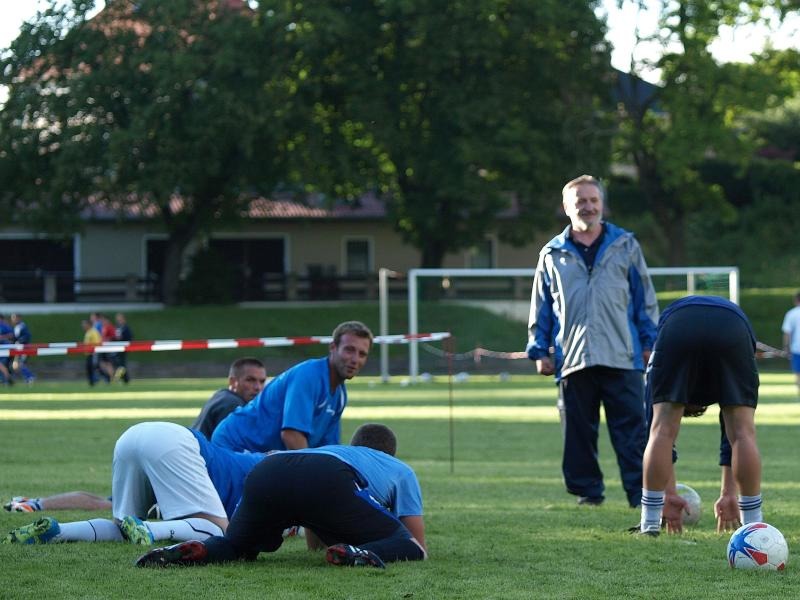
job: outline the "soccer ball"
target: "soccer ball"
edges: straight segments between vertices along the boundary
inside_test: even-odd
[[[678,483],[676,489],[677,494],[687,502],[687,505],[683,512],[683,523],[692,526],[696,525],[699,521],[702,514],[702,504],[700,496],[694,489],[687,485]]]
[[[783,570],[788,558],[788,546],[782,534],[777,528],[762,522],[757,522],[744,525],[733,533],[727,546],[728,560],[731,568],[771,570]]]

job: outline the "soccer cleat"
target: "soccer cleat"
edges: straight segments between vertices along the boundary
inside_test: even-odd
[[[39,504],[38,499],[34,499],[21,496],[15,496],[8,502],[3,505],[3,507],[6,511],[13,512],[35,512],[41,510],[41,506]]]
[[[592,506],[599,506],[603,504],[604,500],[604,496],[594,497],[584,496],[580,496],[577,500],[577,505]]]
[[[200,541],[187,541],[172,545],[155,549],[143,555],[135,562],[135,566],[140,567],[193,566],[203,565],[207,564],[208,551],[204,543]]]
[[[155,541],[152,533],[145,523],[140,519],[134,516],[126,516],[119,525],[120,530],[124,538],[130,543],[138,545],[152,545]]]
[[[28,525],[14,529],[7,534],[0,542],[1,543],[10,544],[14,543],[27,544],[49,543],[60,534],[60,525],[54,518],[48,517],[44,517]]]
[[[327,548],[326,559],[328,563],[339,566],[370,566],[378,568],[386,568],[383,560],[371,551],[346,544],[336,544]]]
[[[645,531],[641,530],[641,524],[637,524],[626,529],[629,534],[636,535],[644,536],[657,537],[660,535],[660,531],[656,529],[649,529]]]

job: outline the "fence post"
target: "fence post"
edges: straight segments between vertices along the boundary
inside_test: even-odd
[[[45,303],[55,303],[57,300],[57,280],[56,275],[48,273],[44,275],[44,297],[43,299]]]
[[[137,288],[138,278],[135,274],[127,273],[125,280],[125,295],[124,295],[126,302],[135,302],[137,299]]]

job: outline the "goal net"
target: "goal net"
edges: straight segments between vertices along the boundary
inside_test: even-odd
[[[398,288],[407,287],[407,333],[414,334],[451,328],[457,346],[451,350],[462,357],[478,349],[503,358],[519,358],[519,351],[523,349],[534,269],[411,269],[404,278],[386,269],[381,269],[382,275],[379,279],[381,324],[382,332],[389,320],[390,298],[398,298]],[[739,300],[739,267],[710,266],[706,267],[674,267],[649,269],[661,308],[677,298],[693,294],[717,295],[728,298],[737,304]],[[425,347],[433,352],[433,356],[421,357],[420,344],[413,341],[408,345],[408,377],[415,382],[422,372],[442,367],[444,351]],[[512,337],[481,331],[481,325],[471,320],[469,311],[463,307],[485,310],[505,318],[513,330]],[[383,381],[389,381],[388,346],[381,346],[381,376]],[[501,344],[507,347],[488,348],[489,343]],[[395,302],[395,312],[404,309]],[[395,276],[391,283],[387,272]],[[477,348],[484,343],[487,348]],[[446,319],[448,327],[442,327]]]

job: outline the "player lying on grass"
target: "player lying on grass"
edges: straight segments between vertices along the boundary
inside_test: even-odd
[[[159,422],[148,422],[135,425],[122,434],[115,445],[112,466],[112,511],[114,520],[100,518],[61,524],[51,517],[42,518],[32,524],[13,530],[1,541],[5,543],[36,543],[74,541],[128,541],[147,545],[156,540],[180,540],[199,539],[223,533],[240,497],[245,477],[265,455],[256,453],[238,453],[212,445],[201,433],[176,424]],[[164,521],[143,522],[149,509],[157,501]]]
[[[384,567],[386,562],[401,560],[421,560],[427,557],[425,546],[421,491],[414,471],[407,465],[392,456],[395,443],[394,435],[386,426],[374,425],[370,426],[368,446],[334,446],[278,452],[269,455],[256,466],[246,481],[241,502],[224,536],[214,536],[202,541],[185,542],[153,550],[140,557],[136,564],[141,567],[190,566],[239,560],[254,560],[260,552],[275,552],[283,542],[282,533],[287,526],[298,524],[306,527],[309,548],[327,546],[326,560],[335,565]]]
[[[219,390],[206,402],[192,427],[210,439],[214,430],[221,420],[237,408],[246,404],[259,394],[263,388],[266,380],[266,368],[260,360],[250,357],[243,357],[234,361],[229,370],[227,387]],[[45,497],[33,498],[18,496],[3,504],[4,509],[13,512],[30,512],[74,509],[85,510],[112,510],[111,498],[84,491],[73,491]]]
[[[668,531],[680,532],[681,528],[680,512],[675,517],[674,504],[665,512],[665,497],[668,487],[674,484],[673,450],[683,416],[702,414],[710,404],[720,404],[726,434],[731,446],[731,469],[723,465],[722,495],[715,505],[719,531],[731,527],[736,521],[730,501],[735,489],[739,490],[738,505],[741,523],[761,521],[761,463],[755,435],[754,414],[757,402],[759,380],[755,359],[755,337],[746,315],[734,304],[726,299],[710,296],[689,296],[671,304],[661,316],[657,337],[647,376],[648,399],[652,402],[653,416],[644,462],[641,522],[639,529],[642,534],[657,536],[664,516]]]

